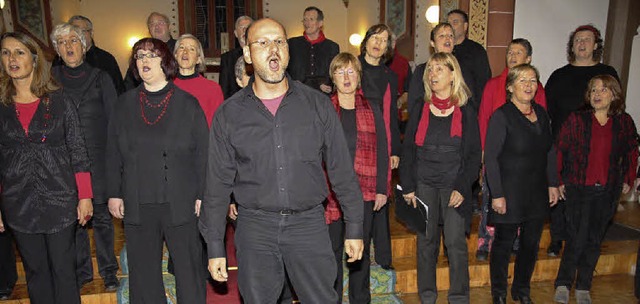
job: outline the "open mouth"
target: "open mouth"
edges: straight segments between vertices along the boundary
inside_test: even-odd
[[[20,69],[19,66],[15,65],[9,65],[9,70],[14,72],[19,70]]]
[[[142,71],[145,72],[145,73],[150,71],[151,69],[151,68],[147,66],[143,66]]]
[[[269,59],[269,66],[270,70],[274,71],[278,71],[280,67],[279,60],[279,59],[274,57],[274,58]]]
[[[74,51],[68,51],[67,50],[66,55],[70,57],[74,55]]]

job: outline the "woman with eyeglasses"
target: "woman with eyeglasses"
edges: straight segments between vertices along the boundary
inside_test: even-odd
[[[51,40],[56,51],[62,60],[63,64],[52,68],[52,75],[62,86],[65,92],[71,96],[78,113],[88,152],[91,163],[91,172],[94,197],[94,213],[91,223],[94,230],[93,236],[95,241],[99,271],[103,279],[106,290],[115,291],[120,284],[116,275],[119,267],[114,252],[114,230],[112,220],[107,207],[105,167],[107,132],[108,121],[114,105],[118,98],[116,90],[108,74],[100,69],[92,67],[84,61],[86,50],[86,38],[78,27],[65,23],[56,26],[51,34]],[[78,227],[76,232],[77,268],[78,283],[80,287],[93,280],[93,269],[88,231],[88,227]]]
[[[364,199],[364,228],[363,232],[364,252],[361,260],[348,264],[349,270],[349,303],[367,303],[371,301],[370,286],[370,244],[374,213],[387,203],[388,160],[387,143],[384,121],[380,109],[370,104],[363,95],[360,84],[362,70],[361,65],[357,58],[349,53],[340,53],[331,61],[329,72],[337,90],[330,98],[340,118],[351,157]],[[329,227],[329,232],[339,271],[334,287],[340,297],[340,304],[343,289],[342,266],[343,262],[344,224],[336,195],[331,191],[325,209],[325,219]]]
[[[90,165],[76,108],[67,94],[61,90],[51,77],[44,54],[36,42],[27,35],[17,32],[9,32],[0,36],[2,68],[0,72],[0,174],[2,182],[2,199],[0,206],[8,227],[11,229],[21,255],[26,275],[27,287],[31,304],[80,304],[80,294],[76,279],[76,250],[75,246],[76,224],[85,225],[93,214]],[[5,228],[0,216],[0,232],[4,232]]]
[[[206,118],[196,98],[176,86],[172,81],[176,74],[178,65],[172,53],[163,41],[153,38],[143,38],[132,47],[130,66],[136,77],[142,79],[142,85],[122,95],[115,108],[109,125],[107,151],[107,189],[109,209],[114,217],[123,219],[129,269],[130,303],[166,303],[162,272],[163,244],[166,244],[175,266],[176,290],[178,303],[205,303],[206,295],[202,247],[197,228],[197,216],[203,191],[208,133]]]

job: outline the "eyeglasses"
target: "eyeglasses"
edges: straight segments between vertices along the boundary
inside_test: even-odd
[[[152,22],[148,24],[149,27],[162,26],[167,25],[167,22],[163,21],[160,21],[156,22]]]
[[[76,45],[80,43],[81,41],[79,38],[75,37],[68,40],[65,40],[61,39],[56,41],[56,44],[59,45],[69,46],[70,45]]]
[[[336,70],[334,73],[334,75],[343,76],[346,74],[349,76],[351,76],[355,74],[357,72],[353,69],[349,68],[350,69],[344,69]]]
[[[270,47],[275,44],[275,46],[279,48],[283,48],[288,46],[287,41],[284,39],[268,40],[270,39],[261,39],[256,41],[248,43],[251,45],[253,44],[257,44],[262,48],[266,48]]]
[[[143,60],[145,57],[151,59],[157,58],[160,56],[154,53],[149,53],[145,54],[143,53],[133,54],[133,58],[137,60]]]
[[[385,44],[389,41],[388,40],[387,38],[382,38],[376,35],[375,35],[371,36],[371,37],[375,43],[378,43]]]

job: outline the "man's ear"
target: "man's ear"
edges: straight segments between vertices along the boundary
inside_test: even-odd
[[[243,48],[243,55],[244,59],[247,64],[252,64],[251,58],[250,55],[250,49],[249,45],[245,45]]]

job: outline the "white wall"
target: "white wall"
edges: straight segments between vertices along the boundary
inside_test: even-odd
[[[604,37],[606,31],[607,17],[609,4],[609,0],[516,0],[514,22],[514,38],[527,38],[533,46],[533,64],[539,69],[541,76],[541,81],[543,85],[554,70],[567,64],[566,53],[566,46],[570,32],[580,25],[590,23],[597,27]]]
[[[626,101],[627,111],[632,117],[636,123],[636,127],[640,130],[640,86],[637,85],[640,84],[640,27],[638,27],[637,32],[633,39],[632,51],[629,68],[628,83]]]

